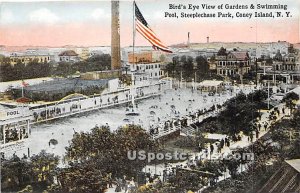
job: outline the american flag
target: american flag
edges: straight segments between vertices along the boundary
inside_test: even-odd
[[[168,47],[163,44],[157,36],[151,29],[149,25],[141,13],[135,2],[134,1],[135,11],[135,26],[137,31],[146,39],[151,43],[153,48],[156,50],[160,50],[165,52],[172,53],[172,52]]]
[[[29,84],[23,80],[22,81],[22,86],[25,87],[29,86]]]

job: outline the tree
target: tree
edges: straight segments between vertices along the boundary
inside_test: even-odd
[[[70,192],[71,193],[84,193],[88,192],[99,193],[104,193],[107,188],[107,184],[108,182],[104,175],[103,176],[101,172],[99,169],[95,168],[93,163],[89,165],[89,161],[84,163],[76,164],[72,164],[70,167],[62,169],[59,173],[58,180],[60,185],[62,186],[50,186],[47,191],[49,192],[58,193]]]
[[[166,70],[169,76],[174,77],[178,74],[179,62],[179,58],[180,57],[176,56],[172,58],[172,63],[168,63],[166,66]]]
[[[72,162],[86,163],[88,159],[90,164],[92,164],[102,172],[105,173],[111,173],[115,176],[121,177],[124,175],[135,177],[136,173],[144,167],[146,160],[130,160],[127,155],[128,151],[139,150],[149,151],[150,150],[155,150],[157,146],[151,139],[150,135],[144,130],[141,127],[133,125],[126,127],[121,127],[115,133],[110,132],[109,127],[96,127],[92,129],[91,133],[76,133],[73,138],[69,147],[67,147],[67,158]]]
[[[39,154],[35,155],[33,155],[30,159],[30,160],[32,164],[32,169],[34,172],[34,181],[39,182],[46,182],[52,185],[55,174],[54,172],[57,168],[57,166],[59,161],[59,157],[54,155],[55,154],[46,153],[45,149],[44,151],[43,149]]]
[[[188,57],[184,55],[185,56],[182,56],[180,60],[182,68],[184,78],[186,79],[192,77],[193,77],[193,69],[194,71],[193,58],[190,56],[188,56]]]
[[[223,47],[221,47],[218,52],[217,55],[218,56],[227,56],[227,53],[225,48]]]
[[[16,156],[14,156],[10,159],[1,161],[1,190],[17,190],[21,188],[23,186],[31,182],[32,179],[34,174],[33,173],[31,163],[29,162],[25,159],[21,159]]]
[[[1,188],[9,191],[13,190],[16,191],[20,190],[23,187],[27,185],[38,185],[42,187],[46,187],[47,183],[49,185],[53,183],[54,176],[56,175],[55,172],[57,168],[59,157],[52,154],[48,154],[43,149],[38,155],[34,155],[29,159],[25,157],[21,159],[14,155],[11,159],[2,161],[1,164],[1,184],[2,184]]]
[[[286,106],[290,109],[290,113],[292,113],[293,108],[294,110],[295,105],[296,105],[294,101],[300,100],[299,99],[299,95],[297,93],[293,92],[290,92],[288,93],[283,97],[282,102],[285,102]]]
[[[15,80],[14,71],[12,66],[8,63],[3,63],[5,64],[1,64],[0,67],[0,77],[1,81],[8,81]]]
[[[287,93],[283,98],[282,101],[285,102],[288,100],[299,100],[299,95],[297,93],[293,92],[291,92]]]
[[[209,63],[208,65],[207,59],[202,56],[197,56],[196,59],[197,65],[197,69],[198,73],[204,74],[208,73],[209,67]]]
[[[262,90],[257,90],[253,92],[248,94],[248,101],[252,102],[253,103],[257,106],[258,109],[264,108],[265,106],[265,102],[263,102],[267,99],[268,95],[266,91]]]
[[[71,74],[72,73],[71,68],[71,64],[66,62],[59,62],[57,67],[55,71],[55,74],[59,76],[66,76]]]

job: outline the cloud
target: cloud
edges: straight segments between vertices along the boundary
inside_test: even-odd
[[[1,11],[0,9],[0,23],[3,24],[9,24],[13,22],[14,20],[14,16],[11,10],[7,9],[5,9]]]
[[[98,20],[102,18],[106,18],[110,16],[109,15],[108,13],[104,13],[106,12],[102,9],[100,8],[95,9],[93,12],[92,10],[90,17],[91,15],[91,18],[95,19],[93,20]]]
[[[48,24],[53,24],[58,22],[59,21],[59,17],[49,10],[50,9],[45,8],[41,8],[41,9],[36,10],[32,12],[29,14],[29,18],[31,22],[41,23]]]

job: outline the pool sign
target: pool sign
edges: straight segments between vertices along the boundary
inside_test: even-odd
[[[14,109],[10,109],[5,111],[1,111],[0,114],[0,120],[5,120],[13,118],[21,117],[26,114],[28,114],[25,112],[29,112],[29,109],[27,108],[12,108]]]
[[[7,116],[12,116],[20,114],[21,113],[17,110],[13,111],[11,111],[7,112]]]

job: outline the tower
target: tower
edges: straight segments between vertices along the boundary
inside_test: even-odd
[[[121,69],[120,49],[120,31],[119,12],[119,0],[112,0],[111,3],[111,69],[113,70],[117,70]]]
[[[187,46],[190,46],[190,32],[188,32],[188,35]]]
[[[207,36],[207,43],[209,43],[209,36]]]

